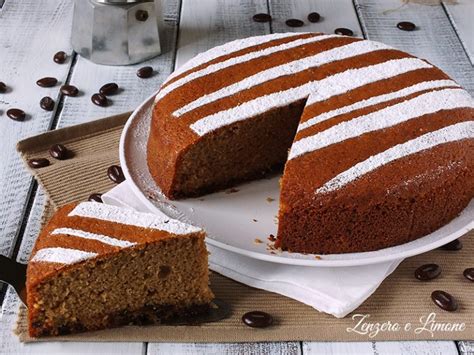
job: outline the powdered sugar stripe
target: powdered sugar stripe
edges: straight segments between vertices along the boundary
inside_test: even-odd
[[[380,43],[368,41],[359,41],[321,52],[314,55],[293,61],[262,71],[207,95],[201,97],[173,112],[173,116],[178,117],[197,108],[221,99],[235,94],[241,91],[246,90],[268,81],[284,76],[293,74],[315,67],[353,57],[359,55],[385,49],[391,49],[391,47]]]
[[[305,98],[308,96],[314,82],[310,82],[303,85],[283,91],[263,96],[247,102],[232,108],[203,118],[190,125],[190,128],[197,134],[202,136],[216,129],[253,116],[266,112],[271,108],[285,106],[297,101]]]
[[[349,91],[355,88],[371,83],[423,68],[433,67],[424,61],[414,58],[401,58],[357,69],[350,69],[318,81],[309,82],[301,86],[259,97],[227,110],[222,111],[205,117],[193,123],[190,127],[198,135],[202,136],[216,129],[253,116],[266,112],[272,108],[280,107],[307,97],[318,91],[330,90],[327,86],[335,85],[339,82],[345,82],[345,91]]]
[[[210,65],[200,70],[195,71],[181,78],[162,88],[156,97],[154,102],[157,102],[174,90],[196,79],[238,64],[247,62],[253,59],[260,58],[275,53],[291,49],[303,45],[334,38],[341,37],[337,35],[320,35],[307,38],[298,39],[275,46],[270,47],[257,51],[252,52]]]
[[[443,110],[447,110],[468,107],[474,107],[474,101],[468,92],[461,89],[445,89],[439,91],[429,92],[398,104],[393,105],[369,114],[355,118],[349,121],[342,122],[310,137],[306,137],[294,143],[289,154],[289,159],[293,159],[306,153],[314,151],[364,134],[393,126],[424,115],[433,113]]]
[[[368,99],[324,113],[314,117],[300,124],[297,131],[300,131],[310,127],[316,124],[327,120],[331,118],[374,105],[392,100],[401,98],[412,94],[418,92],[431,89],[447,87],[460,87],[457,83],[452,80],[435,80],[431,81],[424,81],[391,93],[375,96]]]
[[[469,121],[456,124],[426,134],[402,144],[397,145],[383,152],[373,156],[364,161],[357,164],[332,179],[316,190],[316,193],[325,193],[336,190],[368,173],[393,161],[434,147],[439,145],[470,138],[474,138],[474,121]]]
[[[170,75],[167,80],[168,81],[180,74],[211,61],[219,57],[231,54],[250,47],[260,45],[283,38],[292,37],[297,37],[306,34],[308,34],[299,32],[301,33],[279,33],[257,36],[235,40],[213,48],[197,55],[179,68]]]
[[[98,256],[98,253],[89,252],[73,249],[57,247],[51,248],[46,248],[38,250],[31,260],[31,262],[44,262],[64,264],[74,264]]]
[[[113,246],[123,248],[130,247],[136,245],[136,243],[107,236],[93,233],[81,230],[69,228],[58,228],[49,233],[52,235],[68,235],[86,239],[99,241],[99,242]]]
[[[111,222],[140,227],[160,230],[176,234],[185,234],[194,233],[200,231],[201,229],[188,224],[183,223],[177,220],[167,218],[156,215],[155,214],[138,212],[133,210],[94,202],[83,202],[76,206],[69,214],[69,216],[77,216],[89,218],[93,218]]]

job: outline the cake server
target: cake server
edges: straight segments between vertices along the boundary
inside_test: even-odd
[[[27,265],[25,264],[19,263],[5,256],[0,255],[0,281],[6,283],[14,288],[22,303],[26,306],[26,289],[25,285],[26,281],[26,273]]]
[[[26,275],[27,265],[15,261],[5,256],[0,255],[0,281],[6,283],[14,288],[22,303],[26,306]],[[204,323],[215,322],[228,317],[231,312],[230,306],[225,302],[219,299],[214,299],[212,302],[208,313],[196,316],[182,317],[175,318],[162,323],[168,325],[198,325]]]

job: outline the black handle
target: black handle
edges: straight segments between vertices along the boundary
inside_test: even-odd
[[[27,265],[19,263],[3,255],[0,255],[0,280],[14,287],[18,294],[23,291],[25,287],[26,277],[26,273]]]

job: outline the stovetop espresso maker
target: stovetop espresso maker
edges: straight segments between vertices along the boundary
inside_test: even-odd
[[[82,56],[98,64],[117,65],[126,65],[140,62],[153,57],[161,53],[160,38],[160,30],[163,25],[161,0],[75,0],[71,42],[74,50]]]

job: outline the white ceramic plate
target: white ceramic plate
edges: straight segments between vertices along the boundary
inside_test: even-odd
[[[268,247],[267,237],[271,234],[276,235],[277,227],[276,221],[279,199],[278,176],[241,185],[232,190],[212,194],[199,198],[176,201],[167,200],[156,185],[149,172],[146,161],[146,149],[154,94],[135,110],[125,126],[121,137],[120,148],[120,161],[126,178],[134,192],[149,209],[154,210],[158,209],[174,218],[203,227],[208,233],[207,242],[212,245],[257,259],[284,264],[327,267],[366,265],[404,258],[426,252],[452,241],[474,228],[474,199],[460,216],[447,225],[433,233],[406,244],[371,252],[324,255],[320,259],[313,255],[283,252],[272,254]]]

